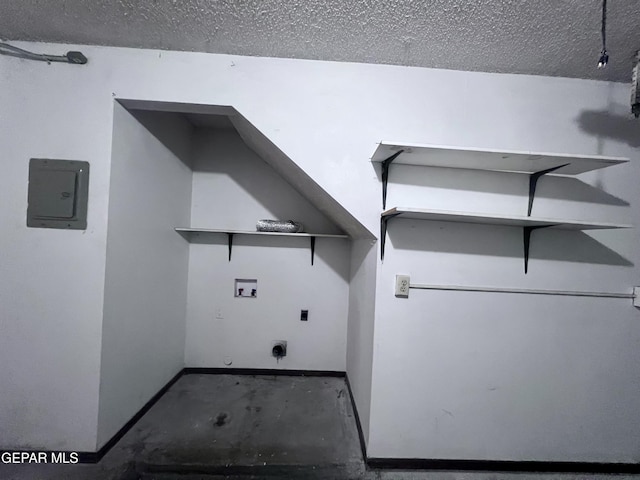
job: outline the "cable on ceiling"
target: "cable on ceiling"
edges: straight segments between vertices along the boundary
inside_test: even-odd
[[[70,51],[63,55],[55,55],[39,54],[28,51],[0,41],[0,54],[26,59],[40,61],[44,61],[49,63],[54,62],[60,62],[74,64],[86,64],[88,60],[80,51]]]
[[[605,68],[608,62],[609,56],[606,47],[606,26],[607,4],[607,0],[603,0],[602,5],[602,15],[601,28],[602,44],[602,48],[599,59],[598,64],[598,68]]]

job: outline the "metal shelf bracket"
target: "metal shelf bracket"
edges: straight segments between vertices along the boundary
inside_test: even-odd
[[[389,168],[391,164],[400,154],[404,152],[404,150],[400,150],[382,162],[382,191],[383,211],[386,207],[387,188]]]
[[[527,226],[523,227],[523,232],[524,254],[524,271],[526,275],[528,271],[529,254],[530,248],[530,242],[531,234],[534,230],[539,229],[555,226],[552,224],[548,225],[538,226]]]
[[[233,242],[233,238],[234,234],[232,233],[227,233],[228,241],[228,260],[231,261],[232,249]]]
[[[314,265],[314,261],[315,247],[316,237],[312,236],[310,238],[311,259],[311,263],[312,267]]]
[[[536,189],[537,183],[540,177],[544,175],[552,172],[556,170],[564,167],[570,165],[570,162],[562,165],[539,171],[531,174],[529,180],[529,196],[528,211],[527,216],[531,216],[532,210]]]
[[[381,251],[381,261],[385,260],[384,259],[386,239],[387,228],[387,224],[389,220],[401,214],[400,213],[396,213],[390,215],[382,216],[380,221],[381,231],[380,239]]]

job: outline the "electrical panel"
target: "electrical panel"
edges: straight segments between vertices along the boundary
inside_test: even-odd
[[[89,171],[89,163],[81,161],[42,159],[31,159],[29,165],[29,175],[27,221],[27,227],[42,228],[77,229],[84,231],[87,227],[87,214]]]

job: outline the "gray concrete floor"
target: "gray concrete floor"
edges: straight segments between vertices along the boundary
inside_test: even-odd
[[[601,479],[615,477],[611,475],[528,474],[508,473],[367,471],[363,463],[354,416],[344,378],[191,374],[183,376],[149,411],[97,465],[0,465],[0,479],[130,480],[257,479],[286,479],[475,480],[552,480]],[[615,475],[616,480],[636,478],[640,476]]]
[[[360,466],[362,459],[352,410],[344,378],[307,377],[209,375],[186,375],[174,386],[136,427],[139,437],[133,443],[145,445],[140,457],[152,470],[189,470],[216,471],[214,467],[238,467],[261,466],[265,472],[276,466],[315,466],[320,469],[329,466],[349,467]]]

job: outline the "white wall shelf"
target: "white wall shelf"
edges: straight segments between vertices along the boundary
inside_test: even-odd
[[[386,196],[389,171],[389,167],[392,163],[399,164],[423,166],[522,173],[530,175],[528,216],[531,214],[537,181],[543,175],[553,173],[557,175],[576,175],[594,170],[628,162],[626,158],[602,156],[555,154],[531,152],[462,148],[433,145],[383,141],[378,146],[370,161],[382,164],[383,202],[383,209],[386,209]]]
[[[632,228],[632,225],[600,222],[588,222],[577,220],[541,218],[532,217],[474,213],[450,211],[405,207],[395,207],[383,212],[381,216],[381,260],[385,259],[384,254],[386,238],[387,224],[390,219],[398,217],[410,218],[422,220],[439,221],[518,227],[523,227],[524,257],[524,264],[525,274],[528,270],[529,248],[531,232],[536,229],[549,228],[572,230],[617,229]]]
[[[633,226],[626,224],[619,224],[600,222],[587,222],[578,220],[556,219],[533,217],[473,213],[404,207],[394,207],[382,213],[383,218],[401,216],[405,218],[411,218],[424,220],[443,221],[463,223],[471,223],[523,227],[551,227],[560,229],[575,230],[610,229],[629,228]]]
[[[311,264],[314,265],[315,245],[316,238],[337,238],[348,239],[349,235],[341,234],[309,233],[294,233],[272,232],[249,231],[228,229],[181,228],[175,228],[175,231],[185,238],[189,242],[199,239],[204,241],[213,240],[221,235],[226,235],[228,243],[229,255],[228,259],[231,260],[233,241],[234,235],[266,236],[277,237],[297,237],[310,239],[311,257]]]
[[[514,172],[525,173],[533,173],[550,168],[563,166],[555,174],[575,175],[618,164],[628,162],[628,159],[616,157],[523,152],[503,150],[473,149],[421,144],[398,143],[392,142],[381,142],[370,161],[381,162],[398,153],[403,153],[395,160],[395,164],[402,164],[426,166]]]
[[[523,228],[525,275],[528,270],[529,247],[531,232],[536,229],[551,228],[578,230],[630,228],[630,225],[560,219],[535,218],[531,216],[537,183],[540,177],[547,174],[553,174],[563,176],[579,174],[628,162],[627,158],[589,155],[575,155],[469,148],[458,148],[436,145],[384,141],[379,144],[370,160],[382,164],[382,194],[383,212],[381,216],[381,260],[384,259],[387,225],[389,219],[400,216],[415,219],[510,226]],[[396,207],[386,211],[387,188],[389,176],[389,168],[392,163],[428,167],[436,167],[520,173],[529,175],[529,184],[527,216],[509,216],[413,208]]]

